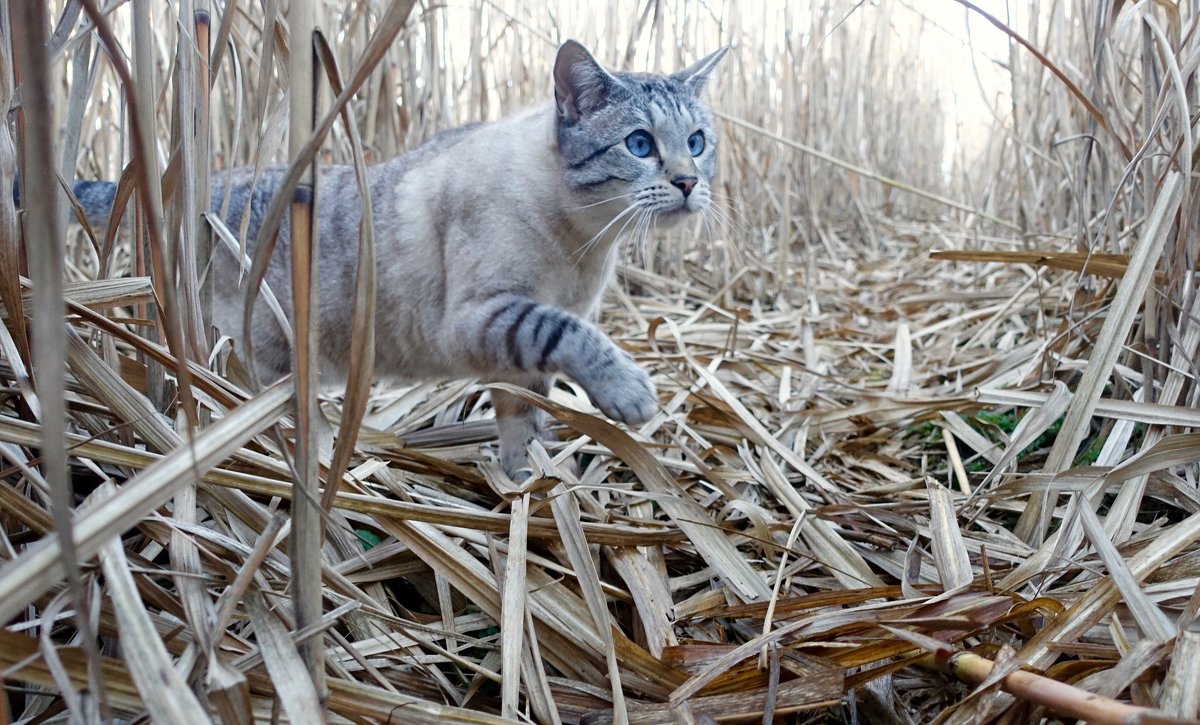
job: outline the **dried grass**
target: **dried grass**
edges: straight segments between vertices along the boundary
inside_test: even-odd
[[[905,3],[707,3],[616,0],[602,5],[475,2],[460,4],[289,3],[336,30],[309,45],[277,2],[49,3],[55,30],[43,47],[33,4],[0,1],[0,100],[21,105],[0,132],[0,189],[22,168],[21,216],[0,194],[0,373],[6,382],[0,426],[0,722],[147,716],[160,722],[703,722],[708,721],[1027,722],[1064,715],[1093,722],[1196,721],[1200,648],[1200,412],[1194,115],[1200,16],[1171,4],[1055,5],[988,20],[1008,35],[1007,88],[976,147],[958,146],[922,42],[946,32],[939,19]],[[488,388],[466,381],[372,390],[364,354],[345,399],[318,402],[341,432],[332,459],[318,454],[309,384],[256,389],[204,331],[206,250],[242,238],[205,217],[207,167],[281,160],[286,137],[297,172],[316,154],[354,164],[390,156],[444,127],[493,117],[542,96],[556,41],[579,37],[613,65],[672,69],[724,42],[735,46],[714,97],[723,119],[721,196],[728,226],[669,236],[623,267],[602,322],[658,381],[660,412],[638,431],[623,430],[595,415],[570,380],[544,398],[514,390],[558,419],[562,443],[530,449],[538,474],[517,485],[496,466]],[[56,175],[117,179],[134,245],[117,236],[118,222],[63,239]],[[296,92],[301,51],[327,90],[318,114]],[[345,300],[370,320],[375,291],[369,262]]]

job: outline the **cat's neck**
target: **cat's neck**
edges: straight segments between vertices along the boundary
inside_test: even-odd
[[[563,161],[558,142],[558,115],[554,103],[546,103],[528,109],[498,122],[493,126],[498,133],[496,153],[506,154],[510,175],[505,186],[521,197],[513,202],[542,218],[542,224],[554,230],[557,240],[568,254],[575,254],[587,246],[589,255],[595,254],[606,255],[621,231],[624,218],[616,219],[628,206],[622,199],[609,199],[607,195],[571,189],[564,180]]]

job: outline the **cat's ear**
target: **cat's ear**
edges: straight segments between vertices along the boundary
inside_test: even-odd
[[[704,89],[712,73],[729,50],[730,46],[725,46],[710,54],[682,71],[676,73],[673,77],[678,80],[698,94]]]
[[[606,105],[610,96],[620,85],[620,81],[604,70],[584,46],[573,40],[567,40],[559,48],[554,67],[555,96],[560,116],[570,122],[574,122]]]

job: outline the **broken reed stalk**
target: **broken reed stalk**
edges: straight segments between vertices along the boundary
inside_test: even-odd
[[[1141,723],[1160,725],[1196,725],[1196,718],[1173,718],[1159,710],[1123,703],[1032,672],[1017,669],[998,679],[1000,688],[1024,701],[1043,706],[1058,714],[1084,721],[1092,725],[1134,725]],[[992,682],[997,663],[973,653],[960,651],[949,654],[944,652],[930,654],[917,661],[919,665],[949,674],[968,684],[979,685]]]
[[[294,338],[294,373],[296,412],[296,480],[298,496],[292,502],[291,554],[293,565],[293,600],[296,628],[303,629],[318,624],[323,613],[322,598],[321,550],[323,521],[319,504],[320,472],[317,387],[319,375],[318,225],[314,223],[317,204],[317,156],[301,161],[318,116],[318,93],[314,36],[317,6],[310,0],[292,0],[287,13],[290,40],[288,60],[289,99],[289,158],[293,164],[304,163],[304,172],[292,198],[290,210],[290,237]],[[318,637],[300,646],[301,655],[322,703],[326,698],[323,638]]]
[[[713,113],[726,122],[764,136],[787,147],[813,157],[859,176],[876,182],[884,186],[931,201],[936,204],[974,215],[1013,231],[1020,231],[1019,225],[963,203],[914,186],[896,179],[881,175],[869,169],[842,160],[811,146],[789,138],[763,127],[727,113],[718,110]]]
[[[355,451],[362,423],[369,401],[373,375],[375,351],[376,289],[376,260],[373,212],[363,147],[356,120],[347,106],[343,106],[341,116],[349,141],[361,206],[352,320],[350,362],[337,439],[321,502],[322,513],[328,513]],[[345,88],[334,53],[323,34],[318,31],[314,36],[314,47],[334,94],[340,96]]]

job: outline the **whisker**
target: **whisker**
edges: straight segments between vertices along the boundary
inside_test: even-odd
[[[640,214],[625,223],[617,234],[618,238],[623,234],[630,221],[635,221],[635,227],[642,222],[640,221],[651,212],[648,209],[638,206]],[[623,260],[622,269],[622,277],[624,281],[626,294],[630,293],[628,286],[628,256]],[[609,255],[615,254],[617,250],[621,245],[615,243],[609,251]],[[606,264],[611,260],[606,258]]]
[[[619,243],[621,237],[630,223],[633,223],[635,229],[645,215],[650,214],[649,210],[639,206],[638,208],[639,214],[627,220],[618,231],[615,236]],[[618,242],[610,249],[609,254],[613,254],[617,248],[621,246]]]
[[[715,246],[718,242],[718,237],[723,230],[728,231],[730,221],[726,219],[723,220],[715,215],[711,215],[706,222],[709,232],[709,240],[710,246]]]
[[[708,205],[715,213],[719,214],[720,218],[732,220],[732,203],[719,204],[715,202],[719,199],[728,202],[732,201],[729,196],[721,195],[712,195],[712,202]],[[736,227],[740,230],[740,225],[733,224],[732,226]]]
[[[711,205],[705,209],[705,217],[721,224],[723,226],[729,226],[732,222],[731,218],[721,210]]]
[[[593,247],[609,228],[611,228],[619,219],[640,209],[638,205],[633,205],[623,210],[615,216],[595,235],[570,256],[573,257],[579,256],[575,263],[576,267],[581,262],[588,251]]]
[[[643,262],[647,259],[647,238],[650,227],[656,216],[656,211],[650,211],[639,220],[639,224],[635,228],[633,232],[634,236],[637,254]]]
[[[637,192],[628,192],[630,193],[621,194],[589,204],[574,208],[572,211],[579,211],[615,201],[620,199],[632,197]]]
[[[724,209],[718,205],[710,204],[706,209],[706,213],[710,213],[714,219],[720,223],[721,229],[732,232],[741,232],[745,230],[744,223],[736,220]]]
[[[715,231],[713,227],[714,219],[709,208],[705,208],[702,213],[700,220],[701,224],[710,244],[715,243]]]

